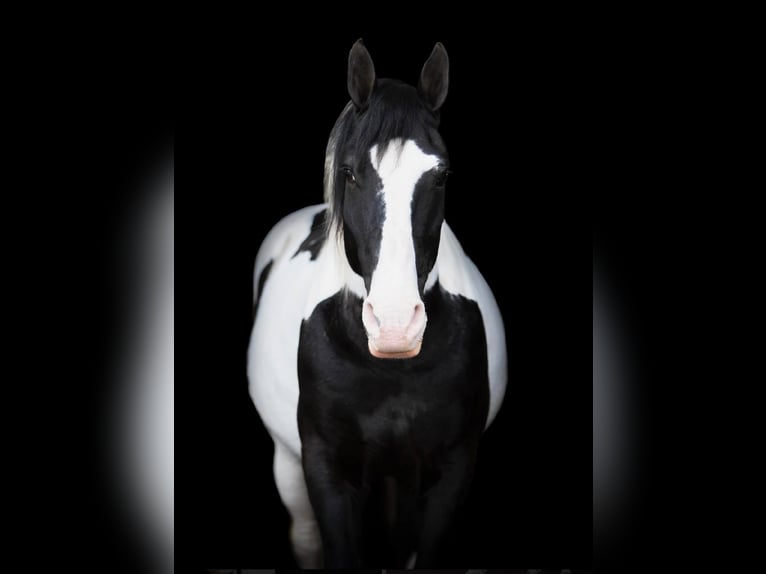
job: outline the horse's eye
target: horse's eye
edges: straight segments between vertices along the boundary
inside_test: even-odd
[[[434,178],[434,185],[438,187],[444,186],[448,177],[450,173],[449,169],[445,169],[437,172]]]
[[[355,184],[356,180],[352,170],[348,167],[343,167],[341,169],[344,175],[347,184]]]

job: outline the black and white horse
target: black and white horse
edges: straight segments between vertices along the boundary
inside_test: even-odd
[[[349,52],[348,89],[351,99],[332,128],[325,160],[325,203],[302,209],[282,219],[264,239],[255,262],[256,316],[248,356],[250,395],[275,444],[274,475],[279,494],[291,517],[290,538],[297,561],[303,567],[354,568],[374,560],[389,566],[433,565],[452,516],[468,490],[481,435],[495,417],[503,399],[507,377],[504,325],[493,293],[444,220],[445,186],[449,165],[446,147],[438,131],[439,112],[448,92],[448,57],[443,45],[437,44],[423,67],[417,88],[393,80],[377,78],[368,50],[359,40]],[[370,558],[371,537],[386,549]]]

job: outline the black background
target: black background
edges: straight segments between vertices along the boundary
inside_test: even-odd
[[[608,64],[582,67],[562,53],[547,59],[544,45],[517,47],[501,41],[479,43],[461,35],[419,35],[339,33],[308,41],[292,38],[282,44],[250,43],[247,63],[213,62],[194,100],[201,107],[190,136],[195,145],[179,149],[180,161],[192,167],[194,193],[180,197],[177,308],[177,540],[189,559],[201,566],[290,566],[287,524],[271,475],[271,443],[248,397],[245,370],[252,295],[252,266],[258,246],[270,227],[290,211],[321,201],[324,150],[331,127],[346,102],[346,60],[352,42],[363,35],[380,77],[395,77],[413,84],[435,41],[443,42],[451,58],[450,92],[442,112],[442,129],[454,172],[448,184],[446,219],[495,292],[506,324],[509,360],[509,383],[503,408],[484,438],[472,492],[444,567],[589,567],[592,554],[591,280],[591,193],[598,166],[619,159],[614,147],[612,115],[620,113],[620,86],[599,81]]]
[[[711,311],[718,287],[735,267],[739,232],[759,229],[752,221],[742,225],[723,201],[736,170],[726,169],[718,128],[736,112],[719,104],[713,82],[729,77],[728,66],[705,29],[682,34],[680,21],[647,13],[583,27],[517,21],[508,33],[429,32],[404,26],[377,36],[361,28],[286,35],[282,41],[249,33],[224,45],[233,58],[202,56],[186,113],[192,121],[179,160],[193,167],[192,193],[179,202],[178,300],[177,381],[178,538],[179,554],[195,565],[288,566],[287,521],[271,479],[271,445],[246,394],[245,356],[250,327],[252,262],[262,237],[279,218],[295,209],[320,201],[324,152],[328,133],[347,99],[345,84],[347,51],[358,37],[364,37],[380,75],[414,82],[435,41],[443,41],[451,60],[450,92],[442,112],[442,129],[454,170],[447,187],[447,219],[493,289],[506,322],[510,379],[503,408],[484,438],[471,498],[444,567],[582,568],[593,563],[592,513],[591,292],[593,259],[597,257],[624,311],[638,367],[642,452],[631,453],[641,464],[636,490],[610,541],[595,548],[597,565],[632,566],[647,572],[683,544],[697,549],[696,537],[679,526],[700,511],[697,475],[684,467],[707,443],[693,436],[695,425],[674,436],[679,417],[711,410],[690,408],[700,398],[700,383],[710,380],[714,353],[706,351],[720,311]]]
[[[123,337],[130,286],[112,273],[120,259],[125,208],[172,144],[175,119],[182,125],[178,214],[176,368],[177,559],[184,566],[267,566],[287,564],[286,520],[271,482],[270,445],[247,396],[243,362],[249,334],[252,258],[266,230],[288,211],[321,200],[321,170],[327,133],[345,101],[345,56],[354,40],[365,36],[380,73],[413,82],[434,41],[443,41],[452,59],[452,86],[444,110],[444,135],[453,158],[446,216],[499,299],[509,335],[510,381],[504,409],[486,434],[468,516],[450,567],[576,567],[590,562],[591,464],[587,286],[592,246],[598,249],[644,350],[646,419],[663,430],[649,433],[639,512],[613,549],[615,563],[667,566],[669,553],[706,562],[726,547],[720,537],[736,521],[713,519],[714,512],[751,508],[751,499],[730,503],[743,473],[734,473],[736,489],[722,489],[724,476],[736,462],[733,446],[752,431],[719,437],[722,425],[720,401],[743,395],[727,388],[732,379],[750,383],[751,373],[730,374],[736,363],[716,346],[722,337],[738,346],[732,357],[758,356],[746,328],[720,328],[726,318],[751,321],[750,282],[744,273],[757,269],[761,211],[754,208],[746,167],[758,164],[742,128],[752,130],[748,97],[756,77],[745,60],[757,35],[741,33],[715,11],[555,13],[550,8],[535,18],[484,16],[481,22],[455,17],[451,27],[435,33],[406,20],[378,35],[350,22],[348,13],[325,13],[331,24],[317,21],[314,33],[269,18],[212,19],[184,28],[183,43],[158,16],[131,27],[126,16],[83,33],[51,21],[50,43],[23,43],[10,60],[22,77],[6,95],[17,97],[10,117],[21,126],[11,141],[9,161],[22,171],[6,196],[8,221],[22,225],[8,245],[41,277],[32,304],[13,304],[33,332],[17,340],[31,343],[35,373],[5,388],[27,388],[52,411],[12,425],[11,443],[39,425],[46,450],[24,447],[26,470],[17,475],[30,494],[16,495],[23,519],[12,529],[21,535],[40,532],[30,548],[15,553],[38,563],[68,557],[83,570],[138,571],[100,470],[104,458],[103,396],[110,393],[115,369],[110,359]],[[66,361],[50,360],[50,333],[38,329],[54,317]],[[27,276],[9,277],[8,284],[28,292]],[[726,453],[733,465],[711,463],[711,454]],[[56,395],[41,392],[38,382],[55,382]],[[56,259],[56,290],[51,290],[51,261]],[[30,504],[44,499],[42,512],[30,511]]]

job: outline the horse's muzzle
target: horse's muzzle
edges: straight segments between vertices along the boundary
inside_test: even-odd
[[[419,302],[405,310],[388,310],[384,312],[378,311],[368,299],[364,304],[363,313],[363,321],[368,337],[368,345],[370,353],[376,358],[387,359],[405,359],[417,356],[421,349],[426,323],[426,315],[423,303]]]

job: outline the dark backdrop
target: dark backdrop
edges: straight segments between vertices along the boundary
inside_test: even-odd
[[[611,188],[619,169],[636,175],[629,132],[643,121],[632,103],[639,97],[625,69],[636,68],[629,53],[620,53],[621,67],[610,51],[591,52],[585,41],[575,49],[548,51],[544,42],[512,43],[500,39],[477,41],[464,35],[366,34],[354,30],[313,39],[244,40],[234,58],[199,62],[204,71],[194,85],[189,125],[178,149],[184,175],[194,191],[179,195],[177,314],[177,538],[184,557],[205,567],[289,567],[292,563],[287,541],[288,518],[278,498],[271,474],[272,445],[248,397],[245,364],[251,316],[253,262],[261,239],[281,217],[302,206],[321,202],[324,150],[331,127],[348,99],[345,86],[348,49],[362,35],[381,77],[395,77],[413,84],[435,41],[443,42],[451,58],[450,91],[442,115],[442,129],[454,172],[448,184],[446,217],[466,250],[485,275],[498,300],[506,324],[510,379],[503,408],[484,438],[472,491],[445,567],[590,567],[592,554],[591,243],[592,192]]]

